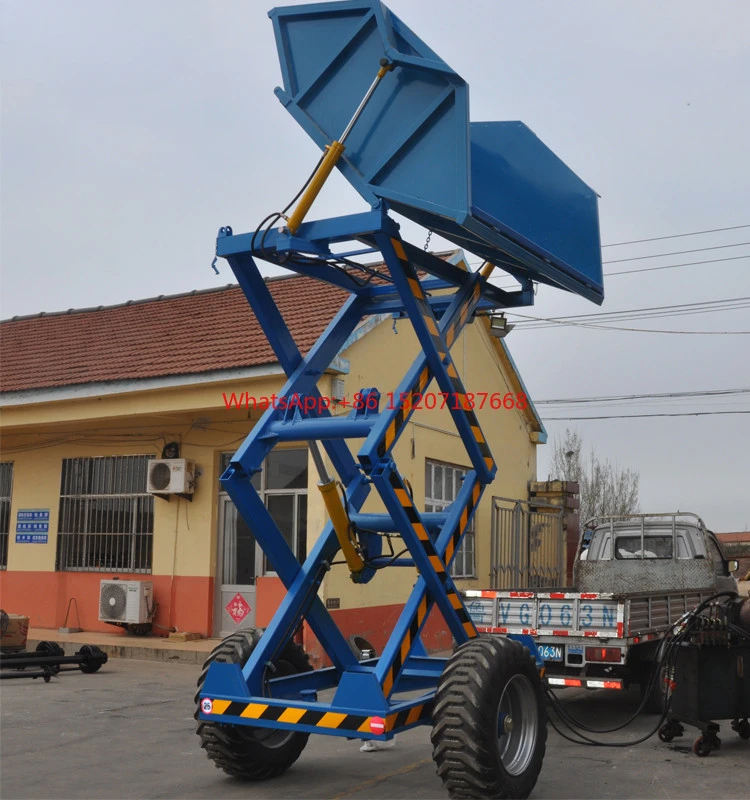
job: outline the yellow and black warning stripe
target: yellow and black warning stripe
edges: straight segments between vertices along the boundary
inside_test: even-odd
[[[415,396],[419,397],[423,396],[426,388],[433,376],[429,366],[425,366],[408,392],[401,398],[397,399],[398,407],[394,416],[387,428],[384,436],[378,444],[376,449],[379,457],[382,458],[393,447],[409,417],[412,412]]]
[[[389,481],[438,578],[442,583],[450,603],[453,608],[460,623],[470,638],[478,636],[474,622],[468,614],[461,599],[452,585],[446,587],[447,577],[445,563],[437,551],[433,541],[427,531],[399,474],[394,469],[389,476]],[[388,696],[417,636],[422,623],[429,612],[432,603],[425,594],[395,656],[393,663],[385,675],[382,686],[385,695]],[[468,519],[481,494],[481,485],[477,479],[469,500],[451,537],[449,545],[452,555],[463,531],[468,527]]]
[[[445,342],[439,330],[437,321],[422,289],[416,270],[407,258],[400,240],[392,238],[391,243],[406,277],[427,330],[450,379],[452,388],[452,396],[456,405],[461,406],[458,410],[465,416],[486,466],[490,471],[495,467],[495,463],[474,411],[469,405],[465,390],[449,352],[448,334]],[[449,329],[450,336],[454,336],[462,316]],[[465,324],[471,304],[466,304],[460,314],[467,315],[463,319]],[[450,413],[458,413],[452,404]],[[475,294],[480,291],[479,283],[476,285]]]
[[[253,702],[243,702],[215,699],[212,703],[211,717],[238,717],[250,720],[261,720],[308,726],[331,730],[338,730],[365,733],[372,733],[371,724],[375,716],[368,716],[335,712],[327,712],[290,706],[282,706]],[[385,730],[389,732],[419,722],[431,716],[433,703],[429,701],[385,716]]]
[[[457,523],[452,533],[444,554],[444,561],[446,564],[450,563],[462,535],[467,528],[470,517],[479,500],[482,490],[481,482],[476,478],[468,502],[463,510]]]
[[[427,387],[434,376],[429,365],[425,365],[408,391],[398,398],[398,406],[384,436],[378,444],[376,450],[380,458],[384,457],[394,445],[412,412],[415,399],[423,396]],[[473,288],[471,296],[467,298],[460,310],[458,316],[445,332],[445,338],[448,349],[452,346],[455,340],[465,326],[470,316],[473,312],[480,298],[481,288],[480,284],[476,283]],[[405,255],[402,244],[397,240],[392,239],[392,243],[401,262],[405,261]],[[422,295],[421,286],[416,282],[417,291]],[[413,278],[409,285],[415,287]],[[404,259],[400,258],[403,252]]]
[[[387,716],[386,721],[386,730],[388,732],[412,725],[418,722],[431,718],[434,704],[433,700],[427,703],[416,705],[411,707]]]

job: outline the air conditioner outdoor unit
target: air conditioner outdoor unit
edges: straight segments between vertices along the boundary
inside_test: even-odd
[[[184,494],[192,495],[194,490],[195,462],[187,459],[178,458],[174,459],[155,459],[148,462],[147,492],[154,494]]]
[[[151,621],[154,609],[153,590],[153,583],[149,581],[124,581],[123,580],[101,580],[100,584],[99,607],[99,621],[111,623],[143,624]]]

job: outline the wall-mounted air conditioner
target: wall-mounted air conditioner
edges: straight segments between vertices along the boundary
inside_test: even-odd
[[[153,494],[170,494],[193,495],[195,479],[195,462],[188,459],[177,458],[175,459],[155,459],[148,462],[147,492]]]
[[[154,610],[153,583],[149,581],[124,581],[123,580],[101,580],[100,584],[99,605],[99,621],[111,623],[128,624],[141,624],[151,622]]]

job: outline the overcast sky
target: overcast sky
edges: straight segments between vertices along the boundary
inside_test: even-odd
[[[292,197],[318,157],[318,150],[272,95],[280,78],[267,3],[251,0],[211,2],[159,1],[6,0],[2,5],[2,317],[99,305],[226,284],[233,279],[226,264],[218,277],[210,269],[216,231],[224,223],[245,232]],[[522,120],[599,194],[602,244],[750,224],[750,4],[741,0],[708,3],[688,0],[589,2],[391,0],[389,6],[470,84],[472,120]],[[540,407],[552,440],[570,424],[599,455],[640,472],[642,510],[694,510],[719,532],[750,528],[750,414],[560,421],[550,417],[701,411],[750,411],[750,394],[646,404],[634,401],[562,411]],[[505,339],[535,400],[557,398],[750,388],[750,336],[663,334],[560,327],[538,331],[517,329]],[[720,258],[745,258],[606,278],[603,308],[543,286],[534,307],[521,312],[546,317],[750,297],[750,245],[604,266],[608,272]],[[603,249],[605,261],[750,242],[750,226],[731,231]],[[619,323],[623,327],[687,331],[750,331],[750,309]],[[318,217],[364,210],[364,201],[337,175],[313,209]],[[421,247],[426,232],[411,227],[409,236]],[[540,477],[547,477],[545,453],[540,457]]]

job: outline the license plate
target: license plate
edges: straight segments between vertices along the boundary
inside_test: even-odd
[[[544,661],[561,662],[563,659],[563,646],[557,646],[540,644],[538,648],[541,657]]]

